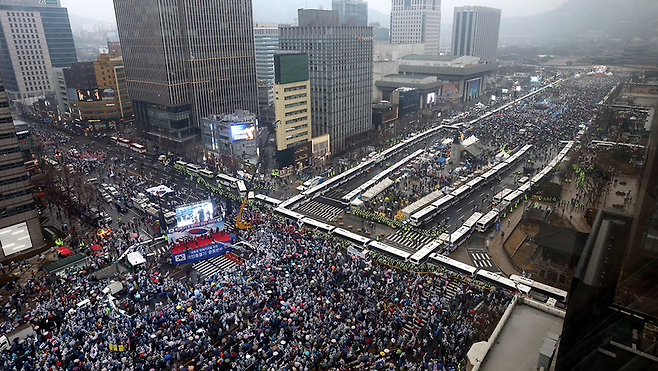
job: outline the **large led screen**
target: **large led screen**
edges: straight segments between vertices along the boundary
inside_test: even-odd
[[[26,221],[9,227],[4,228],[0,230],[0,244],[3,250],[4,255],[8,256],[22,251],[31,248],[32,244]]]
[[[481,79],[476,79],[468,81],[467,86],[468,97],[474,97],[478,95],[479,94],[480,80]]]
[[[434,92],[430,92],[432,93],[428,93],[426,99],[426,105],[433,105],[436,101],[436,93]]]
[[[232,125],[230,128],[232,141],[234,142],[240,140],[253,140],[255,137],[255,131],[256,129],[254,125],[246,124],[241,124],[237,125]]]
[[[177,227],[184,227],[195,223],[207,221],[213,218],[213,204],[209,201],[205,201],[207,202],[198,203],[184,206],[177,208],[175,212],[176,216],[177,223]]]

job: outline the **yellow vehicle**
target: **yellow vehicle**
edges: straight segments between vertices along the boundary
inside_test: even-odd
[[[244,207],[248,198],[249,197],[244,197],[243,201],[239,210],[239,212],[236,219],[236,228],[242,230],[250,229],[252,228],[252,224],[248,222],[243,222],[241,219]]]

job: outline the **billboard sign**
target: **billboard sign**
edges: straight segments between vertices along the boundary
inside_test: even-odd
[[[436,92],[430,92],[432,93],[428,93],[426,97],[426,105],[430,106],[431,105],[435,104],[436,100]]]
[[[176,215],[177,227],[182,227],[197,223],[201,223],[213,218],[213,205],[209,200],[204,202],[183,206],[175,209],[175,213]]]
[[[469,80],[467,83],[467,96],[470,97],[475,97],[479,94],[480,86],[480,78],[476,78],[478,79]]]
[[[233,142],[243,140],[251,140],[255,139],[255,131],[256,129],[254,125],[250,124],[238,124],[236,125],[231,125],[230,130],[231,134],[231,138]]]
[[[103,89],[101,93],[101,99],[104,100],[115,100],[116,97],[114,89],[107,88],[109,89]]]
[[[453,81],[451,82],[447,82],[442,85],[442,93],[445,94],[460,94],[459,83],[458,81]]]

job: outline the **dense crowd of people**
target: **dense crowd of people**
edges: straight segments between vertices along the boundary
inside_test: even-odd
[[[138,230],[146,226],[145,220],[123,221],[109,236],[81,236],[80,246],[101,245],[90,257],[91,269],[69,269],[61,277],[31,276],[1,311],[0,333],[10,332],[27,323],[34,326],[35,334],[10,345],[10,349],[0,353],[0,370],[49,370],[265,370],[359,369],[370,370],[463,370],[466,354],[473,343],[488,339],[513,294],[500,288],[484,287],[460,275],[446,272],[421,274],[380,264],[376,259],[349,256],[341,241],[273,216],[270,212],[246,209],[242,217],[256,227],[237,236],[251,249],[243,251],[244,262],[236,267],[209,277],[173,273],[166,260],[149,260],[147,265],[116,278],[125,288],[108,296],[103,290],[110,281],[96,278],[91,272],[122,255],[131,246],[146,255],[145,246],[138,244]],[[465,130],[466,136],[475,135],[484,145],[509,150],[526,143],[536,144],[532,161],[545,162],[559,150],[559,140],[571,139],[580,125],[587,122],[593,104],[609,91],[614,78],[607,77],[595,79],[583,78],[563,83],[548,104],[546,93],[481,121],[478,125]],[[445,173],[436,159],[448,155],[445,147],[436,150],[434,158],[420,159],[412,171],[422,175],[421,179],[404,179],[376,202],[405,204],[435,189],[455,175]],[[82,152],[67,159],[79,172],[105,180],[113,178],[125,200],[135,196],[147,174],[130,175],[119,158],[106,158],[104,153]],[[67,138],[55,138],[54,144],[66,142]],[[459,177],[478,168],[474,166]]]
[[[619,79],[619,76],[586,76],[576,79],[570,79],[528,98],[494,114],[479,120],[473,126],[462,129],[463,138],[467,139],[474,135],[478,142],[479,155],[472,158],[463,159],[465,166],[456,168],[452,165],[449,172],[447,165],[450,154],[450,141],[456,134],[447,130],[441,139],[448,137],[429,146],[427,153],[409,163],[405,171],[412,175],[407,177],[402,173],[395,173],[396,182],[387,189],[365,205],[366,211],[384,213],[384,217],[392,218],[399,210],[438,189],[443,189],[471,176],[481,168],[490,166],[499,160],[500,150],[510,152],[525,144],[533,144],[530,157],[531,167],[538,169],[551,160],[561,149],[560,141],[573,139],[578,131],[585,127],[592,116],[594,105],[602,99]],[[481,211],[485,201],[473,206],[472,211]]]
[[[348,369],[348,365],[363,369],[426,369],[431,366],[464,365],[465,353],[473,342],[486,339],[511,298],[511,294],[501,290],[483,288],[451,274],[419,275],[348,256],[338,242],[278,220],[272,216],[251,211],[246,217],[261,224],[243,239],[253,247],[247,260],[234,270],[194,282],[194,277],[177,278],[162,274],[162,267],[157,264],[123,277],[127,290],[110,299],[101,293],[107,282],[99,281],[80,271],[53,279],[30,281],[39,287],[34,305],[22,314],[6,319],[0,331],[9,331],[28,321],[35,325],[36,335],[13,345],[9,351],[0,354],[0,365],[6,370],[132,370],[171,369],[187,362],[201,370],[242,369],[280,370],[285,369]],[[452,286],[456,295],[448,295],[448,286]],[[77,305],[86,299],[91,299],[87,305]]]

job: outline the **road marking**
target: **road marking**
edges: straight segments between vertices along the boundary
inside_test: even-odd
[[[476,201],[474,199],[470,201],[469,204],[469,205],[474,203]]]
[[[458,208],[460,209],[456,210],[456,213],[460,213],[458,212],[462,211],[462,208]]]
[[[153,238],[146,230],[142,229],[142,232],[146,234],[149,238],[149,239],[153,239]]]

